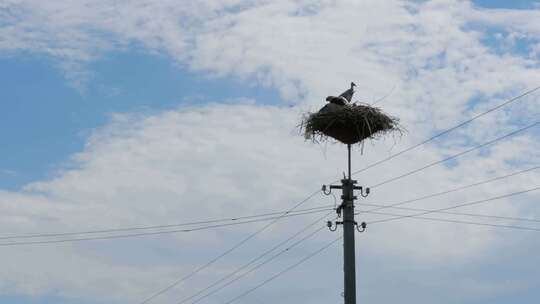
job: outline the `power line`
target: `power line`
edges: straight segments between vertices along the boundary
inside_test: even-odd
[[[411,218],[435,221],[458,223],[483,226],[507,228],[525,230],[540,231],[540,229],[538,228],[527,227],[511,225],[503,225],[456,220],[422,217],[422,215],[449,210],[481,203],[505,198],[538,190],[540,189],[539,187],[529,189],[520,191],[481,200],[474,201],[453,206],[434,210],[427,210],[418,214],[410,215],[396,215],[388,214],[396,217],[370,222],[369,224],[379,223],[406,218]],[[292,265],[266,280],[225,303],[223,304],[229,304],[245,296],[294,268],[321,252],[343,238],[339,237],[315,252],[307,256],[298,262]],[[369,213],[376,213],[378,212],[365,211]]]
[[[402,154],[412,150],[429,142],[452,131],[473,121],[485,115],[517,100],[539,89],[540,89],[540,86],[521,95],[511,99],[501,104],[494,108],[488,110],[475,116],[470,119],[455,126],[440,133],[418,144],[401,151],[391,156],[379,161],[372,164],[360,170],[354,172],[353,174],[356,174],[362,172],[379,164],[392,159]],[[250,293],[280,276],[286,272],[290,270],[304,262],[315,255],[319,253],[330,246],[334,243],[341,239],[341,236],[319,250],[310,255],[275,275],[264,281],[260,284],[250,289],[236,297],[225,303],[225,304],[229,304],[245,296]]]
[[[439,214],[456,215],[461,216],[480,217],[485,218],[505,220],[520,221],[536,222],[540,222],[540,219],[534,219],[515,217],[501,216],[470,213],[453,212],[447,211],[440,211],[435,213]],[[431,210],[418,208],[402,207],[388,207],[388,208],[400,210],[411,211],[429,211]],[[357,204],[366,206],[387,207],[384,205],[374,204],[370,203],[357,203]],[[366,213],[371,213],[378,214],[375,210],[363,210],[359,213],[365,212]]]
[[[355,172],[353,174],[359,173],[375,166],[376,165],[394,158],[402,154],[418,147],[458,128],[469,123],[474,120],[525,96],[532,93],[540,88],[540,86],[521,95],[511,99],[496,107],[475,116],[470,119],[440,133],[414,146],[410,147],[384,159]],[[194,275],[200,271],[214,263],[221,258],[242,245],[257,234],[263,231],[268,227],[290,212],[286,212],[281,216],[276,218],[275,220],[249,236],[225,252],[204,265],[196,269],[196,270],[165,288],[154,294],[140,304],[146,303],[156,297],[172,288],[181,282]],[[278,276],[295,267],[316,254],[325,249],[341,238],[338,238],[312,255],[308,256],[308,258],[303,260],[282,272],[279,273]],[[308,197],[308,198],[292,208],[292,210],[309,199],[319,192],[319,190]],[[277,276],[273,276],[269,281],[275,279]],[[265,284],[263,281],[263,284],[255,288],[257,288]],[[237,298],[227,303],[230,303],[238,298]],[[121,236],[112,236],[115,237],[123,237]],[[379,186],[378,184],[373,187]]]
[[[375,211],[388,208],[391,208],[402,205],[431,198],[440,196],[451,193],[481,185],[500,180],[539,169],[540,166],[536,166],[530,168],[518,171],[505,175],[500,176],[482,181],[473,183],[466,185],[435,193],[416,198],[410,199],[396,203],[386,204],[374,203],[381,205],[377,208],[372,209],[369,211]]]
[[[230,226],[274,220],[280,219],[286,217],[290,217],[322,212],[333,209],[325,208],[327,209],[309,211],[302,213],[295,213],[277,217],[271,217],[253,220],[245,221],[223,224],[199,227],[196,228],[171,230],[151,232],[147,232],[127,234],[118,235],[102,236],[95,237],[75,238],[55,240],[24,241],[18,242],[14,242],[0,243],[0,247],[24,245],[28,245],[47,244],[56,243],[77,242],[82,241],[105,240],[124,238],[158,235],[193,232],[195,231],[212,229]]]
[[[392,218],[370,222],[370,224],[386,222],[399,219],[408,218],[414,218],[438,221],[444,221],[467,224],[509,228],[532,230],[536,231],[538,229],[517,226],[503,225],[487,224],[472,222],[453,220],[445,220],[420,217],[423,215],[430,213],[448,210],[494,200],[500,199],[533,191],[540,189],[539,187],[529,189],[495,197],[487,199],[475,201],[454,206],[435,210],[430,210],[419,214],[411,215],[399,215]],[[259,284],[226,302],[223,304],[230,304],[274,280],[278,277],[289,271],[313,257],[329,247],[338,241],[342,239],[342,237],[338,237],[326,245],[292,265],[283,270]]]
[[[199,272],[205,269],[232,252],[256,236],[264,231],[284,216],[291,212],[309,200],[321,191],[317,190],[285,212],[279,217],[252,233],[230,248],[206,263],[200,266],[194,270],[190,273],[179,279],[162,289],[154,293],[139,304],[143,304],[147,303],[158,296],[164,293],[173,288],[179,284],[190,278]]]
[[[0,240],[13,239],[26,239],[31,238],[54,237],[67,236],[74,235],[95,234],[142,230],[148,230],[189,226],[197,225],[232,221],[235,222],[240,221],[245,219],[265,217],[271,215],[282,214],[287,211],[279,211],[246,216],[199,221],[188,222],[184,223],[164,225],[144,226],[119,228],[115,228],[74,232],[48,233],[39,233],[15,235],[0,237]],[[291,211],[286,217],[290,216],[294,216],[294,214],[299,213],[316,210],[323,209],[325,210],[333,206],[331,204],[326,206],[322,206]],[[206,226],[209,227],[220,227],[223,225],[218,225],[216,226]],[[183,232],[189,232],[190,228]],[[245,224],[250,222],[241,222]],[[225,226],[235,224],[226,224]],[[273,217],[269,219],[276,218]]]
[[[195,293],[188,297],[181,300],[178,304],[184,303],[196,297],[224,281],[250,266],[274,251],[278,248],[287,243],[310,228],[318,223],[333,212],[333,208],[330,212],[317,219],[300,230],[298,231],[288,238],[281,242],[271,248],[248,262],[227,275]],[[204,298],[218,291],[216,289],[209,294],[203,296]],[[196,302],[200,301],[203,298],[199,298]],[[285,251],[289,250],[291,248],[289,247]],[[221,289],[224,287],[220,287],[219,291]],[[240,276],[244,276],[244,274]]]
[[[394,85],[390,91],[382,97],[381,97],[376,100],[372,102],[371,102],[370,106],[372,106],[372,107],[381,101],[382,101],[392,94],[396,87],[396,85]]]
[[[222,304],[229,304],[234,302],[243,297],[244,297],[257,289],[267,284],[289,271],[293,269],[312,258],[325,250],[343,238],[339,237],[328,243],[316,251],[303,258],[302,259],[286,268],[269,278],[257,285],[247,290],[241,294],[230,300]]]
[[[416,219],[433,221],[440,222],[444,222],[464,224],[493,227],[502,228],[533,231],[540,231],[540,228],[528,227],[512,225],[495,224],[487,223],[483,223],[468,221],[459,220],[451,219],[446,219],[427,217],[413,215],[408,218]],[[375,214],[385,215],[392,216],[401,216],[401,215],[390,213],[382,212],[378,212],[366,211],[364,212]]]
[[[481,113],[474,116],[469,119],[464,121],[429,138],[419,143],[409,147],[385,158],[375,162],[363,168],[352,173],[354,175],[363,172],[380,164],[388,161],[398,156],[415,149],[435,139],[453,131],[461,127],[466,125],[475,120],[492,112],[531,94],[539,89],[540,89],[540,85],[520,95],[510,99],[500,104]]]
[[[244,219],[255,218],[284,213],[286,211],[279,211],[246,216],[198,221],[189,222],[177,224],[163,225],[145,226],[118,228],[83,231],[76,232],[54,233],[26,234],[0,237],[0,240],[51,237],[66,236],[75,235],[94,234],[129,231],[144,230],[179,227],[210,223],[215,223],[227,221],[238,221]],[[369,211],[376,211],[381,209],[390,208],[400,205],[435,197],[480,185],[503,179],[532,171],[537,170],[540,166],[533,167],[490,179],[447,190],[408,200],[396,203],[389,204],[371,203],[361,203],[367,205],[377,206],[378,207]],[[290,213],[302,213],[307,211],[318,210],[322,209],[327,210],[331,205],[322,206],[291,211]],[[188,232],[175,230],[169,233]],[[92,238],[88,240],[99,240],[104,238]],[[72,241],[79,241],[77,240],[66,240],[63,242]],[[117,237],[130,237],[131,235]],[[207,228],[213,228],[217,226],[211,226]],[[221,224],[216,227],[222,227]]]
[[[433,213],[450,210],[462,207],[469,206],[482,203],[501,199],[518,195],[527,193],[538,190],[540,189],[540,187],[532,188],[503,195],[498,196],[486,199],[478,200],[465,203],[448,207],[438,209],[430,210],[411,215],[403,215],[395,217],[369,222],[369,224],[379,223],[392,221],[411,217],[420,216],[428,214]]]
[[[193,304],[200,302],[203,299],[214,294],[238,280],[261,267],[277,257],[282,254],[309,238],[323,229],[325,227],[321,227],[307,236],[275,255],[261,263],[247,272],[244,273],[215,290],[207,294],[193,302],[190,303]],[[412,216],[411,218],[416,219],[443,222],[466,224],[480,226],[514,229],[522,230],[535,231],[540,231],[540,228],[518,226],[514,225],[506,225],[485,223],[448,219],[433,218],[429,217]],[[403,216],[397,214],[381,212],[377,212],[365,211],[367,213],[395,216]],[[254,290],[253,289],[245,293],[240,296],[236,297],[233,301],[234,301]],[[432,210],[412,209],[418,211],[430,211]],[[265,284],[261,284],[261,285],[255,288],[256,289]],[[183,302],[179,302],[178,304],[185,303]],[[471,215],[470,213],[465,215]],[[264,282],[268,283],[268,280]],[[365,212],[363,211],[358,213]]]
[[[283,254],[287,252],[301,243],[312,237],[327,227],[324,226],[317,229],[291,245],[283,250],[274,255],[262,262],[257,265],[251,269],[243,273],[232,280],[223,285],[216,289],[204,295],[198,299],[189,304],[194,304],[199,302],[204,299],[214,294],[228,286],[260,268],[261,267],[267,264]]]
[[[378,183],[369,187],[372,189],[406,177],[426,169],[436,165],[456,158],[463,155],[479,149],[519,133],[534,127],[540,124],[540,122],[536,122],[534,123],[507,134],[503,136],[499,137],[461,152],[445,158],[431,163],[419,168],[400,175]]]

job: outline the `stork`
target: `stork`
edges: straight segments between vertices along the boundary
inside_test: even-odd
[[[343,105],[350,103],[351,100],[354,93],[354,87],[357,85],[353,82],[351,82],[351,87],[344,92],[338,96],[329,96],[326,98],[326,102],[327,101],[334,104]]]

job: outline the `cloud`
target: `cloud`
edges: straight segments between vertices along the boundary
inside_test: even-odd
[[[396,1],[205,1],[179,3],[175,1],[72,1],[68,2],[4,1],[0,5],[0,48],[5,55],[20,51],[44,54],[55,59],[72,79],[79,79],[78,72],[86,73],[85,64],[111,51],[139,47],[151,54],[165,55],[188,69],[207,72],[209,77],[235,77],[279,90],[284,100],[296,107],[266,106],[247,102],[210,104],[202,107],[185,107],[157,114],[118,114],[89,137],[84,150],[74,156],[54,178],[31,183],[18,192],[0,192],[1,226],[10,228],[10,234],[43,231],[73,231],[102,228],[177,223],[193,219],[221,217],[287,209],[326,182],[336,179],[344,166],[344,149],[338,145],[318,146],[304,142],[295,128],[303,110],[316,110],[326,95],[333,94],[353,79],[360,85],[356,98],[369,102],[396,88],[381,104],[390,114],[399,116],[409,132],[395,143],[392,139],[366,145],[364,156],[355,151],[354,166],[359,168],[410,145],[540,83],[536,61],[526,55],[502,50],[482,42],[488,21],[504,25],[515,11],[482,10],[461,1],[432,1],[419,3]],[[4,251],[8,267],[2,267],[0,287],[6,292],[39,295],[54,291],[75,301],[97,298],[106,303],[136,302],[206,261],[257,228],[253,227],[130,240],[9,248]],[[437,273],[424,268],[461,268],[496,256],[505,244],[536,244],[533,236],[465,225],[424,223],[412,219],[369,227],[369,232],[360,236],[359,254],[374,264],[366,265],[366,271],[374,277],[370,290],[382,292],[379,282],[413,280],[410,284],[427,286]],[[450,166],[437,166],[374,191],[369,199],[380,202],[394,202],[512,172],[538,163],[538,131],[532,131],[460,158]],[[536,119],[537,93],[501,111],[488,115],[453,134],[358,176],[360,184],[374,184],[494,138]],[[271,243],[307,224],[309,219],[285,220],[223,263],[218,264],[159,300],[178,299],[257,254]],[[334,251],[312,269],[304,268],[281,282],[282,294],[267,294],[274,301],[286,302],[281,295],[298,294],[292,287],[299,281],[329,293],[318,298],[322,301],[339,299],[340,284],[315,279],[317,273],[339,278],[342,273]],[[540,174],[533,172],[514,179],[414,205],[420,208],[434,208],[494,196],[538,185]],[[499,215],[540,217],[531,207],[536,193],[470,208],[466,211]],[[487,294],[502,283],[492,281],[481,273],[450,291],[442,286],[452,279],[440,278],[440,293]],[[335,236],[328,233],[299,250],[291,252],[289,258],[252,279],[259,279]],[[308,204],[331,204],[332,198],[319,196]],[[526,11],[519,26],[535,23]],[[240,292],[245,285],[235,285],[225,295]],[[364,214],[361,220],[373,220],[379,217]],[[414,280],[402,269],[415,270]],[[364,296],[378,300],[376,292]]]
[[[5,38],[0,45],[0,49],[45,53],[57,59],[71,78],[87,73],[82,66],[85,62],[98,59],[101,53],[113,50],[124,50],[135,44],[150,53],[165,54],[185,67],[221,77],[229,75],[279,89],[285,101],[312,105],[353,79],[359,84],[356,99],[367,102],[377,99],[397,87],[387,101],[406,122],[418,125],[418,129],[442,128],[456,122],[459,116],[454,113],[466,111],[472,102],[481,102],[489,106],[494,97],[507,97],[540,82],[537,68],[529,58],[509,53],[500,54],[482,42],[483,33],[475,24],[485,24],[491,13],[503,25],[507,15],[520,13],[481,10],[461,1],[433,1],[418,3],[395,1],[224,1],[199,1],[195,4],[160,1],[117,2],[113,5],[106,1],[76,1],[52,4],[29,1],[12,1],[4,5],[2,12],[8,21],[0,30]],[[520,24],[531,25],[529,15],[524,15]],[[411,101],[419,105],[411,110]]]
[[[343,168],[344,149],[337,145],[329,145],[325,154],[314,145],[303,141],[294,131],[299,114],[285,108],[244,104],[214,104],[201,108],[185,108],[148,116],[132,115],[119,115],[90,138],[84,151],[74,156],[72,166],[51,180],[32,183],[19,193],[3,192],[0,196],[2,226],[9,227],[12,234],[40,231],[76,231],[104,228],[177,223],[202,218],[218,218],[286,209],[325,182],[335,178],[336,168]],[[78,299],[107,294],[103,301],[134,302],[174,280],[236,242],[257,226],[144,239],[104,241],[47,246],[6,248],[4,257],[13,267],[3,267],[4,291],[32,294],[41,294],[54,289],[63,297]],[[386,225],[373,225],[362,242],[363,252],[380,257],[407,259],[419,264],[443,263],[449,258],[459,261],[478,259],[502,241],[495,230],[440,224],[422,224],[409,220]],[[482,169],[488,167],[499,174],[515,167],[503,164],[521,159],[516,156],[528,152],[528,147],[539,145],[526,135],[491,151],[489,159],[474,157],[466,158],[454,168],[438,167],[389,188],[373,191],[372,200],[389,202],[422,195],[429,189],[441,189],[491,177],[493,173]],[[284,220],[244,249],[237,252],[227,262],[216,265],[203,273],[202,278],[179,288],[162,300],[182,298],[196,288],[228,271],[320,215],[309,218]],[[534,186],[540,175],[532,172],[502,187],[484,187],[443,199],[414,206],[432,208],[492,196]],[[428,146],[421,153],[410,155],[405,164],[401,159],[359,177],[361,182],[378,181],[441,157],[445,152]],[[489,214],[522,215],[521,208],[528,205],[525,199],[520,205],[504,200],[489,205]],[[390,142],[382,142],[375,147],[367,146],[365,155],[354,159],[355,166],[374,161],[389,151]],[[331,203],[332,199],[319,196],[304,206],[309,207]],[[373,216],[363,215],[362,220],[377,219]],[[319,242],[313,242],[307,247],[316,248]],[[324,232],[323,239],[335,236]],[[21,260],[35,261],[30,263],[14,263]],[[484,207],[473,211],[486,213]],[[298,251],[291,256],[297,256],[306,251]],[[232,290],[239,292],[242,288],[237,286]],[[408,189],[404,194],[397,189]]]

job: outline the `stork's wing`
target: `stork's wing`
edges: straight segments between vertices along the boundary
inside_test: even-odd
[[[348,102],[344,97],[340,96],[336,97],[337,96],[328,96],[326,99],[327,101],[331,103],[340,105],[344,105]]]
[[[351,89],[349,89],[342,93],[342,94],[339,96],[344,98],[349,102],[350,102],[354,93],[354,91],[351,87]]]

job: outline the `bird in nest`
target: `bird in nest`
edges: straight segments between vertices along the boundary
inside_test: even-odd
[[[334,104],[342,105],[349,104],[351,101],[352,97],[354,93],[354,87],[357,85],[353,82],[351,82],[351,87],[344,92],[338,96],[329,96],[326,98],[326,102],[327,101]]]

